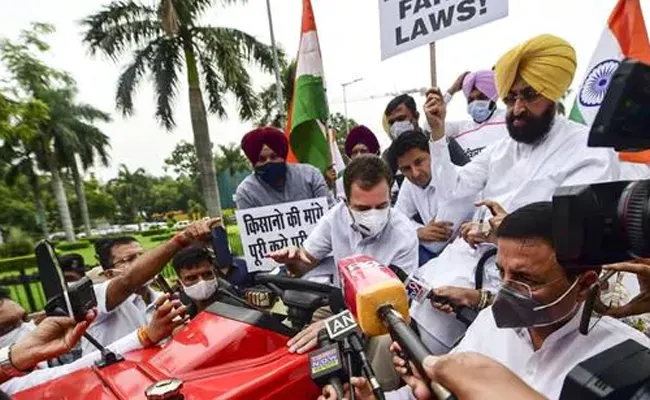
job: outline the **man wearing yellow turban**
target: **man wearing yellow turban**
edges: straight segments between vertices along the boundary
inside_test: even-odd
[[[445,139],[445,125],[446,107],[442,94],[436,87],[428,92],[424,111],[432,132],[430,145],[432,180],[441,203],[448,204],[473,197],[490,210],[481,220],[490,222],[490,229],[495,229],[504,216],[523,206],[534,202],[549,201],[557,187],[618,179],[618,165],[612,149],[587,148],[587,128],[556,114],[557,103],[572,81],[576,67],[576,55],[571,45],[560,38],[550,35],[540,35],[518,45],[501,57],[494,68],[498,96],[506,103],[506,123],[509,136],[488,147],[464,167],[455,167],[450,161]],[[438,255],[417,271],[417,276],[452,304],[467,305],[475,308],[486,307],[500,287],[499,272],[492,257],[482,260],[483,270],[477,268],[480,259],[492,246],[493,232],[485,232],[484,224],[470,223],[461,229],[461,234]],[[433,353],[446,353],[465,332],[466,326],[449,313],[450,307],[440,303],[413,302],[410,313],[418,324],[423,341]],[[516,374],[515,365],[526,365],[526,361],[506,359]],[[515,357],[527,357],[516,350],[497,349]],[[543,395],[553,397],[554,386],[541,389]],[[509,346],[508,342],[494,346]]]

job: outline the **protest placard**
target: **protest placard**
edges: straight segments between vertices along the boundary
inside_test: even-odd
[[[268,271],[279,265],[272,260],[264,257],[268,253],[287,247],[301,247],[304,241],[315,226],[317,222],[328,210],[327,198],[320,198],[284,203],[268,206],[236,211],[236,217],[242,241],[245,258],[250,272],[257,271]]]
[[[414,48],[507,16],[508,12],[508,0],[379,0],[381,54],[382,60]]]

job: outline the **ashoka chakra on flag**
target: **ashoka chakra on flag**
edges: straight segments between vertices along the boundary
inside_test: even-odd
[[[612,77],[621,62],[615,59],[609,59],[601,62],[594,66],[588,73],[583,84],[578,97],[581,105],[587,107],[597,107],[601,105]]]

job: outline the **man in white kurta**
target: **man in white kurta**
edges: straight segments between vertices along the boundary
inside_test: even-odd
[[[439,193],[450,199],[482,194],[482,198],[498,202],[508,213],[529,203],[551,199],[555,189],[562,186],[616,180],[618,176],[618,162],[612,149],[587,148],[587,128],[555,115],[556,103],[569,86],[575,71],[575,51],[565,40],[549,35],[541,35],[519,45],[502,57],[495,67],[496,81],[500,96],[507,105],[507,123],[510,136],[489,147],[464,167],[457,169],[451,165],[445,144],[444,123],[444,102],[440,93],[430,92],[425,109],[432,131],[431,155],[432,159],[432,179]],[[453,286],[473,289],[475,285],[475,271],[477,263],[487,246],[472,249],[462,238],[456,238],[439,256],[420,268],[417,275],[432,287]],[[423,341],[433,353],[446,353],[464,334],[466,327],[451,315],[434,309],[429,302],[413,304],[411,312],[419,326]],[[487,262],[483,287],[494,291],[499,285],[498,274],[493,262]]]

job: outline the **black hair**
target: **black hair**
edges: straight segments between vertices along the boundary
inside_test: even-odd
[[[77,253],[72,253],[61,256],[59,259],[59,265],[63,271],[71,271],[84,274],[85,268],[85,262],[83,256]]]
[[[9,289],[5,287],[0,287],[0,300],[10,300],[13,298],[11,298]]]
[[[518,209],[505,217],[497,230],[496,235],[499,238],[522,239],[535,239],[542,240],[555,250],[553,235],[553,211],[552,202],[537,202],[529,204]],[[570,280],[574,280],[582,273],[589,270],[592,270],[599,274],[601,268],[592,266],[584,267],[573,265],[562,265],[567,276]]]
[[[543,241],[554,248],[552,229],[552,224],[553,214],[551,202],[538,202],[529,204],[518,209],[504,218],[497,230],[496,235],[499,238],[524,239],[538,239]]]
[[[113,268],[112,261],[112,250],[114,246],[127,244],[135,242],[138,243],[138,242],[134,237],[128,236],[117,236],[119,237],[106,238],[100,239],[96,241],[94,245],[96,256],[100,264],[104,270],[111,269]]]
[[[420,132],[414,131],[407,131],[398,136],[392,143],[388,150],[387,159],[389,165],[392,171],[396,171],[398,168],[398,159],[412,149],[419,149],[428,153],[430,152],[428,139]]]
[[[178,252],[171,262],[178,276],[181,270],[192,268],[205,261],[212,263],[213,257],[211,250],[204,246],[200,245],[192,245]]]
[[[343,179],[345,194],[349,200],[351,196],[351,187],[353,183],[357,183],[363,190],[368,190],[376,186],[384,180],[390,188],[393,179],[393,175],[387,164],[379,156],[371,154],[362,154],[352,160],[345,168]]]
[[[389,116],[393,112],[402,104],[415,115],[417,115],[417,107],[415,101],[413,97],[407,94],[401,94],[390,101],[386,107],[385,112],[384,111],[385,116]]]

